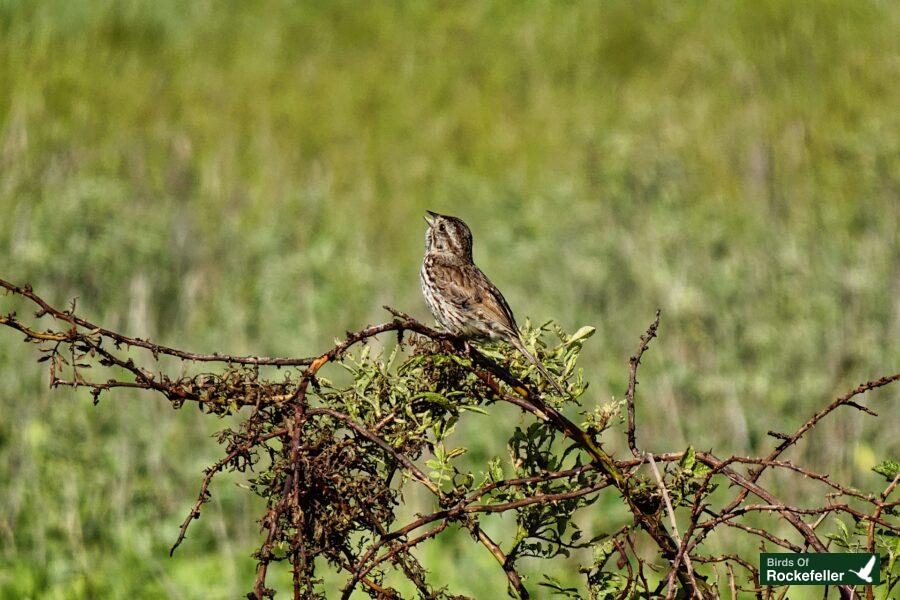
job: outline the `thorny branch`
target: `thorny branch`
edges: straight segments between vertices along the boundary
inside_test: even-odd
[[[617,597],[673,597],[677,587],[696,598],[717,598],[720,566],[732,597],[740,591],[764,598],[756,566],[735,554],[703,555],[703,540],[723,527],[786,549],[827,551],[817,527],[824,518],[845,515],[860,525],[861,547],[874,552],[879,535],[898,536],[897,474],[880,493],[861,491],[779,457],[842,405],[876,416],[858,397],[900,379],[900,373],[867,382],[834,400],[790,434],[770,432],[780,443],[765,457],[732,456],[724,459],[691,449],[654,455],[643,452],[636,442],[635,397],[639,364],[659,326],[659,311],[629,361],[625,437],[633,458],[617,461],[598,442],[610,419],[592,429],[577,425],[560,410],[584,392],[579,376],[568,383],[572,398],[552,397],[511,354],[486,353],[391,309],[392,321],[351,332],[323,354],[302,358],[240,356],[187,352],[103,328],[75,314],[74,302],[67,311],[53,307],[28,286],[20,287],[0,279],[0,288],[37,306],[36,319],[51,318],[54,326],[43,331],[11,314],[0,316],[0,324],[24,334],[48,363],[51,387],[88,388],[95,401],[118,388],[143,389],[162,394],[177,408],[191,401],[210,414],[244,414],[240,426],[219,433],[225,456],[205,470],[197,499],[181,525],[171,553],[185,541],[191,523],[200,516],[216,474],[229,470],[246,473],[252,490],[266,500],[256,581],[248,597],[261,599],[275,594],[266,584],[272,562],[289,562],[295,598],[323,598],[315,562],[320,558],[348,576],[341,593],[346,599],[360,586],[373,598],[400,598],[389,582],[395,573],[409,580],[422,598],[449,598],[445,589],[433,587],[412,551],[456,525],[466,529],[499,563],[513,597],[530,598],[526,578],[517,571],[517,561],[527,556],[550,558],[582,548],[594,548],[597,559],[583,569],[592,599],[614,590]],[[465,450],[446,450],[444,443],[457,420],[496,402],[510,403],[535,419],[526,429],[516,428],[509,441],[516,476],[506,477],[498,462],[479,477],[452,462]],[[571,513],[589,507],[611,487],[630,511],[630,520],[609,536],[597,535],[582,543]],[[769,469],[815,481],[829,491],[823,506],[804,507],[787,504],[759,482]],[[136,363],[140,351],[192,363],[217,365],[217,370],[174,378]],[[396,511],[408,480],[422,486],[434,498],[435,510],[398,525]],[[518,534],[506,550],[482,529],[482,519],[509,511],[516,515]],[[560,371],[572,376],[582,340],[559,333],[561,344],[543,348],[546,360],[559,360]],[[356,349],[387,333],[396,335],[401,364],[393,366]],[[343,366],[355,381],[344,387],[319,379],[319,371],[331,362]],[[739,488],[735,497],[717,509],[711,506],[711,494],[722,481]],[[638,553],[634,535],[642,532],[664,563],[651,562]],[[263,367],[285,368],[279,381],[263,376]],[[750,514],[775,519],[762,527],[744,521]],[[106,368],[110,378],[85,376],[94,367]],[[842,598],[856,597],[851,585],[839,589]],[[750,587],[738,584],[736,571],[746,573]],[[779,521],[789,526],[786,532],[773,533]],[[681,536],[676,517],[679,510],[685,525]],[[605,564],[617,556],[612,572]],[[653,480],[641,472],[649,465]],[[819,517],[812,526],[803,517]],[[655,587],[647,573],[656,573]]]

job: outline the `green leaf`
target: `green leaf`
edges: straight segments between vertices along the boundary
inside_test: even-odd
[[[500,481],[504,479],[504,474],[500,458],[498,457],[494,457],[488,462],[489,474],[490,478],[494,481]]]
[[[596,328],[592,326],[583,326],[578,330],[569,338],[568,343],[570,344],[584,340],[588,339],[596,332]]]
[[[497,361],[503,361],[505,358],[504,354],[498,350],[490,348],[483,347],[479,347],[479,351],[484,355]]]
[[[557,579],[547,574],[543,574],[544,581],[538,582],[538,585],[552,590],[552,596],[560,596],[566,598],[579,599],[580,597],[577,588],[564,585],[564,584]]]
[[[418,395],[417,399],[425,399],[438,405],[444,408],[453,408],[453,403],[448,399],[444,396],[438,393],[428,391],[424,391]]]
[[[463,455],[469,450],[464,447],[459,447],[453,449],[447,453],[447,458],[450,459],[458,457]]]
[[[873,471],[885,477],[886,480],[890,482],[894,480],[897,476],[898,472],[900,472],[900,462],[889,460],[885,460],[871,469],[874,470]]]
[[[692,472],[694,467],[696,463],[696,454],[694,448],[690,445],[686,450],[683,456],[679,462],[679,466],[680,466],[686,471]]]

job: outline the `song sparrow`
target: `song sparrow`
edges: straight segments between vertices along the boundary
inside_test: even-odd
[[[460,219],[427,211],[426,221],[429,226],[425,238],[426,250],[420,274],[422,291],[429,309],[442,326],[450,333],[474,340],[499,339],[508,342],[521,352],[562,395],[567,395],[562,387],[524,346],[513,314],[503,295],[474,263],[472,253],[472,235],[468,226]]]

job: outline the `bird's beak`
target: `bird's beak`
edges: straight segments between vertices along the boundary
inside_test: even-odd
[[[429,210],[425,210],[428,216],[425,216],[424,218],[429,227],[433,225],[435,219],[439,216],[438,213]]]

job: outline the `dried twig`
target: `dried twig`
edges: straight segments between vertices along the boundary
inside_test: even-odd
[[[633,459],[618,460],[601,447],[595,436],[569,419],[508,367],[482,352],[391,308],[392,321],[350,332],[324,353],[304,359],[192,353],[102,328],[75,314],[74,304],[67,310],[56,309],[27,286],[19,287],[0,279],[1,287],[37,306],[36,319],[49,317],[58,327],[41,330],[10,314],[0,316],[0,324],[25,336],[48,362],[52,387],[88,388],[95,400],[120,388],[159,392],[176,407],[191,401],[213,414],[243,414],[240,426],[220,433],[225,455],[204,472],[199,494],[179,529],[171,553],[184,541],[191,523],[199,517],[215,475],[227,469],[254,473],[250,486],[267,501],[266,512],[260,520],[263,536],[251,598],[273,596],[266,583],[271,562],[290,562],[294,598],[316,598],[315,559],[322,557],[349,574],[341,594],[347,599],[359,584],[377,598],[395,598],[398,593],[383,583],[384,571],[392,566],[400,570],[424,598],[445,597],[430,588],[411,550],[457,525],[467,529],[501,566],[513,595],[528,599],[529,592],[515,562],[522,556],[519,538],[508,553],[482,529],[480,520],[491,514],[513,513],[525,521],[546,511],[554,520],[591,503],[608,488],[614,488],[635,520],[610,537],[624,575],[619,596],[655,595],[667,585],[667,598],[673,597],[679,585],[701,599],[709,586],[695,568],[712,569],[718,586],[717,565],[724,565],[732,598],[745,590],[763,599],[757,568],[737,555],[705,556],[697,552],[707,535],[724,527],[791,550],[827,550],[815,530],[826,516],[844,515],[866,524],[865,545],[874,550],[877,527],[896,534],[900,528],[891,521],[899,502],[888,499],[900,484],[897,477],[879,494],[856,489],[779,457],[841,405],[876,415],[856,397],[900,379],[900,373],[867,382],[837,398],[790,434],[772,433],[780,442],[766,457],[735,456],[720,459],[711,452],[690,453],[709,470],[694,480],[687,523],[683,538],[678,529],[671,493],[656,463],[683,462],[687,453],[642,454],[636,442],[635,397],[639,364],[659,328],[659,311],[629,361],[625,436]],[[413,360],[434,360],[422,377],[435,377],[434,390],[466,394],[476,404],[507,402],[534,418],[542,440],[566,439],[571,446],[557,463],[535,463],[515,477],[487,480],[478,485],[435,479],[416,463],[423,454],[434,454],[435,438],[415,433],[423,420],[459,419],[461,406],[440,404],[425,393],[399,405],[381,405],[383,390],[372,388],[358,405],[334,400],[339,390],[322,390],[317,375],[327,364],[342,361],[351,349],[387,332],[396,335]],[[765,470],[774,470],[819,483],[826,492],[824,506],[791,506],[759,482]],[[161,356],[218,365],[220,372],[171,377],[144,367],[128,349],[147,350],[154,362]],[[403,524],[396,523],[394,510],[409,479],[429,490],[437,507]],[[671,565],[665,577],[653,591],[644,569],[657,570],[638,555],[632,534],[642,534]],[[585,546],[537,530],[525,535],[558,553]],[[741,489],[730,502],[714,510],[708,503],[712,487],[723,480]],[[668,527],[661,522],[657,496],[648,497],[638,469],[649,464],[668,517]],[[741,520],[752,513],[791,526],[788,534],[753,526]],[[297,367],[277,381],[264,378],[260,367]],[[92,363],[113,370],[115,378],[87,377]],[[743,588],[735,582],[734,566],[749,573],[753,588]],[[742,465],[755,467],[747,476],[734,470]],[[848,599],[853,589],[844,585],[840,594]],[[753,505],[746,502],[751,493],[762,501]],[[263,477],[253,467],[264,460]],[[806,523],[803,516],[818,516],[815,524]]]

